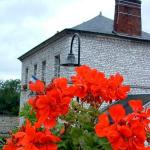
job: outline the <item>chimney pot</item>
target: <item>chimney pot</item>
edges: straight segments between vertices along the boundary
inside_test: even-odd
[[[102,13],[101,10],[99,15],[102,16]]]
[[[115,8],[114,25],[114,31],[118,33],[123,34],[130,36],[141,36],[141,1],[139,0],[115,0]]]

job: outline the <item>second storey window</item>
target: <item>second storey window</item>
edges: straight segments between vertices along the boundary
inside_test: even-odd
[[[42,64],[42,79],[41,77],[42,81],[44,81],[45,83],[46,79],[46,61],[43,61]]]
[[[60,55],[56,55],[55,58],[54,71],[54,76],[56,77],[60,77]]]
[[[34,67],[34,76],[37,76],[37,64],[35,64]]]
[[[29,71],[27,67],[25,70],[25,84],[29,83],[28,82],[28,73]]]

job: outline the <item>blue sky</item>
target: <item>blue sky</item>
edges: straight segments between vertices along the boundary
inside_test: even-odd
[[[58,31],[60,31],[66,28],[72,27],[83,22],[88,20],[98,15],[102,10],[102,14],[107,17],[113,19],[114,15],[114,4],[115,0],[0,0],[0,60],[0,80],[12,79],[21,78],[21,64],[17,58],[29,50],[43,41],[50,37]],[[142,0],[142,22],[143,30],[150,33],[150,0]]]

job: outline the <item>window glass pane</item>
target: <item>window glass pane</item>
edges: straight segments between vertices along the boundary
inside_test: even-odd
[[[29,83],[28,82],[28,68],[26,68],[25,73],[25,84]]]
[[[60,77],[60,55],[56,55],[58,56],[55,56],[55,60],[54,69],[54,76],[56,77]]]
[[[37,64],[35,64],[34,67],[34,76],[37,76]]]
[[[46,82],[46,61],[43,61],[42,64],[42,81]]]

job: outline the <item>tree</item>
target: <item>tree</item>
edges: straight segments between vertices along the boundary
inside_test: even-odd
[[[0,81],[0,114],[11,115],[18,115],[19,109],[20,92],[21,91],[20,80],[18,79],[14,80],[12,80]]]

